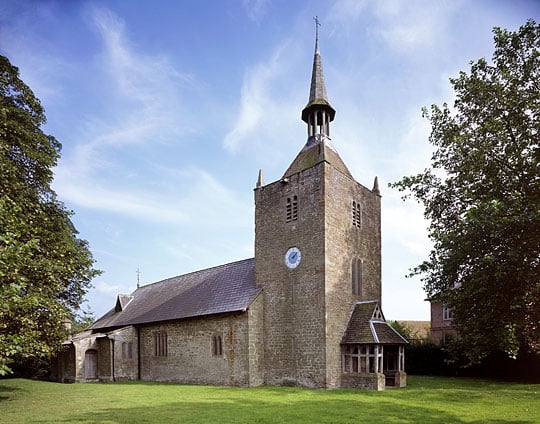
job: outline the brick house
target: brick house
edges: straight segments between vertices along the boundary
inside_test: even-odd
[[[438,345],[443,346],[447,344],[451,338],[455,337],[456,331],[452,324],[452,310],[443,302],[435,298],[430,300],[431,322],[431,338],[434,343]]]
[[[331,143],[330,124],[336,114],[327,97],[317,36],[316,41],[309,100],[301,115],[307,126],[307,142],[279,180],[265,185],[261,171],[255,189],[255,257],[175,277],[141,287],[129,295],[119,295],[114,307],[82,333],[65,342],[65,348],[58,362],[57,378],[61,381],[91,381],[144,380],[202,384],[252,386],[263,385],[297,385],[316,388],[354,387],[380,390],[388,386],[406,386],[404,352],[405,340],[386,323],[381,307],[381,198],[376,177],[372,190],[356,182]]]

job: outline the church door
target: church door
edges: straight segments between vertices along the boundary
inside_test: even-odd
[[[98,378],[97,373],[97,350],[88,350],[85,354],[85,379],[89,380]]]

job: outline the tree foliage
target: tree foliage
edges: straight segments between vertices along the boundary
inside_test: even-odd
[[[391,186],[405,192],[404,199],[411,196],[424,205],[426,218],[430,221],[429,235],[434,244],[428,259],[413,270],[413,274],[421,274],[429,298],[437,297],[453,309],[454,324],[460,333],[452,345],[474,363],[496,349],[514,355],[520,352],[540,352],[540,133],[540,25],[530,20],[515,32],[494,28],[494,52],[491,63],[484,59],[471,63],[470,73],[460,72],[459,77],[450,79],[455,92],[454,107],[433,105],[430,110],[424,109],[424,115],[431,123],[430,143],[435,147],[430,167],[418,175],[405,177]]]
[[[92,268],[94,262],[86,241],[77,238],[77,232],[70,219],[71,214],[57,198],[51,187],[54,167],[60,155],[61,145],[55,138],[44,133],[41,128],[46,122],[44,111],[40,103],[31,90],[19,77],[19,71],[6,57],[0,56],[0,375],[8,373],[12,362],[35,358],[46,359],[54,353],[65,335],[63,320],[72,318],[78,309],[90,285],[92,278],[100,272]]]

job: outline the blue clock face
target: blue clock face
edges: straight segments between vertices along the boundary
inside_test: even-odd
[[[292,269],[296,268],[299,264],[301,260],[301,253],[299,249],[295,247],[289,248],[285,255],[285,262],[286,266],[290,269]]]

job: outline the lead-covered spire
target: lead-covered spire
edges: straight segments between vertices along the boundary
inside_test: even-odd
[[[315,49],[309,98],[308,103],[302,112],[302,120],[308,124],[308,140],[313,137],[319,141],[325,137],[329,138],[330,134],[329,123],[334,119],[335,111],[330,104],[327,97],[321,57],[319,49],[318,28],[320,25],[318,17],[315,17],[316,31]]]

